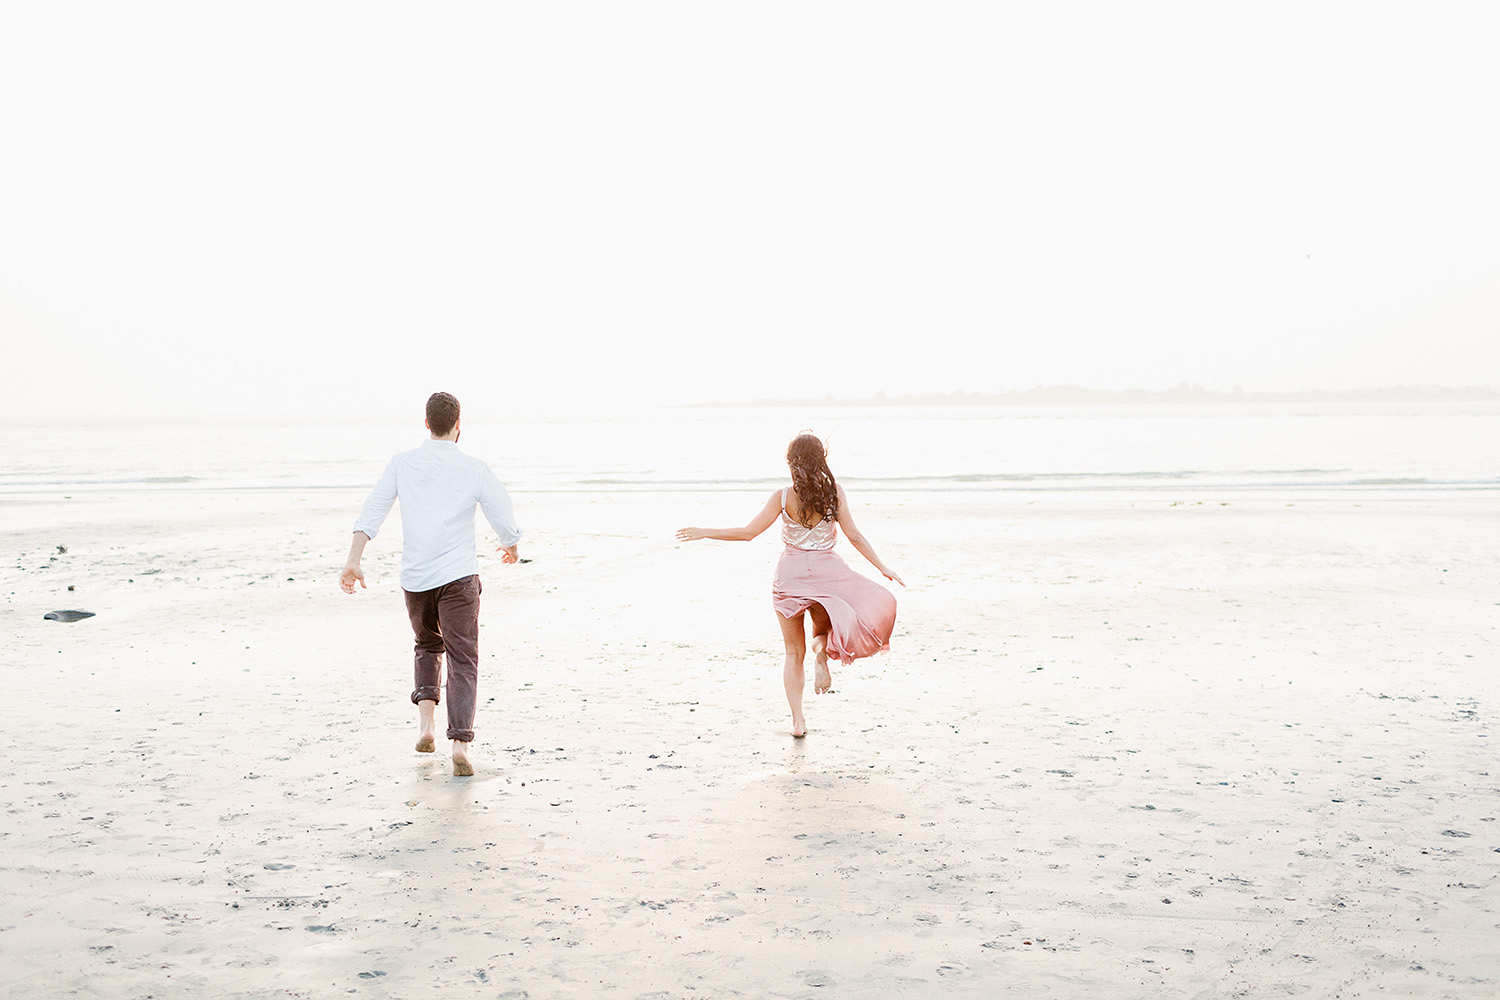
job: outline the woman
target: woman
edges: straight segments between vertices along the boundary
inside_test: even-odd
[[[831,691],[830,654],[844,664],[887,649],[895,620],[896,600],[884,587],[855,572],[832,550],[836,540],[835,524],[841,526],[851,545],[888,579],[904,584],[880,559],[854,523],[844,489],[837,484],[827,464],[825,447],[816,436],[804,432],[791,442],[787,455],[792,485],[773,492],[763,510],[743,528],[708,529],[688,526],[675,533],[681,542],[707,538],[736,541],[754,539],[780,518],[785,549],[778,564],[772,595],[785,647],[784,684],[793,719],[792,736],[801,738],[807,732],[802,709],[806,642],[804,612],[812,619],[816,693]]]

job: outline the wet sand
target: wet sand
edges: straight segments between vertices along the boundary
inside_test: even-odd
[[[0,497],[0,611],[10,683],[0,775],[0,981],[24,997],[433,995],[441,989],[488,997],[1383,996],[1490,998],[1500,991],[1500,803],[1495,732],[1500,513],[1492,494],[856,495],[862,528],[907,582],[891,653],[834,672],[834,694],[807,698],[809,737],[791,739],[768,589],[777,543],[675,543],[679,524],[743,522],[760,501],[740,494],[516,495],[526,565],[486,558],[476,776],[453,778],[446,753],[416,754],[408,633],[395,578],[399,528],[393,519],[365,558],[372,589],[349,598],[334,585],[360,495],[270,491]],[[44,621],[46,611],[94,610],[81,622]]]

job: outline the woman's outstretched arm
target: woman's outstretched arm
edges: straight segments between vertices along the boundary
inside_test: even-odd
[[[766,530],[776,519],[780,512],[781,491],[777,490],[772,494],[765,507],[751,521],[741,528],[710,528],[688,527],[679,529],[676,533],[676,538],[680,541],[690,541],[706,538],[733,541],[747,541],[753,539]]]
[[[904,581],[892,570],[881,561],[871,545],[854,523],[847,496],[842,485],[838,485],[839,511],[837,521],[845,536],[853,547],[864,557],[885,577],[905,586]]]

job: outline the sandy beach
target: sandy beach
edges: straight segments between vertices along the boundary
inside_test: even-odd
[[[0,9],[0,669],[0,1000],[1500,1000],[1500,15],[1500,3],[1138,3],[32,3]],[[781,527],[746,542],[676,540],[681,527],[744,527],[796,475],[792,510],[828,510],[825,460],[878,559],[904,580],[888,651],[833,670],[831,693],[807,692],[795,739],[771,590]],[[444,707],[436,753],[418,753],[410,622],[400,586],[402,513],[425,539],[407,582],[434,589],[469,575],[461,498],[476,496],[512,536],[483,463],[513,498],[522,563],[504,564],[486,517],[477,517],[482,585],[474,775],[455,777]],[[866,590],[828,570],[821,521],[783,579],[787,602]],[[362,555],[368,589],[340,590],[356,517],[402,496]],[[877,587],[885,583],[843,534],[835,551]]]
[[[476,777],[453,779],[444,756],[415,754],[408,631],[397,590],[397,520],[366,554],[371,589],[348,598],[334,584],[362,494],[345,490],[93,491],[0,498],[0,612],[11,684],[0,770],[0,980],[14,997],[740,997],[1493,997],[1500,993],[1500,794],[1495,739],[1499,509],[1492,491],[1404,492],[1395,489],[1251,494],[881,493],[857,497],[862,528],[907,581],[891,653],[834,672],[834,694],[808,699],[809,737],[790,739],[768,588],[777,542],[676,544],[680,524],[743,522],[760,498],[733,493],[516,494],[524,566],[486,556]],[[76,624],[42,619],[68,607],[97,612]]]

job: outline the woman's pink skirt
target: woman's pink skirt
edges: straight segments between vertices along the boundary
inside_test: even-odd
[[[895,622],[897,600],[885,587],[852,570],[836,552],[798,549],[788,546],[778,563],[773,585],[773,605],[783,617],[790,619],[816,603],[823,607],[832,623],[827,648],[829,655],[845,664],[888,649]]]

